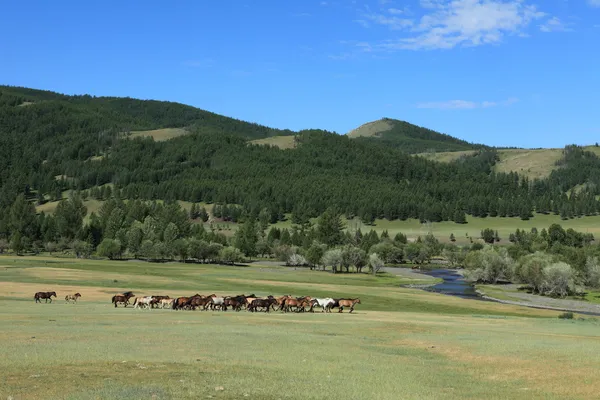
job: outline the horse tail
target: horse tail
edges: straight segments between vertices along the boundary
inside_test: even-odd
[[[138,301],[138,297],[136,297],[133,304],[135,306]]]
[[[115,303],[116,299],[116,295],[115,294],[112,298],[111,303]]]

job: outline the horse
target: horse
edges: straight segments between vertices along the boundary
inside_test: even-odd
[[[300,301],[300,304],[297,310],[299,312],[304,312],[306,311],[306,307],[310,307],[310,310],[312,310],[312,297],[308,296],[303,296],[305,297],[299,297],[296,299]]]
[[[285,301],[287,298],[291,298],[291,296],[287,295],[283,295],[285,296],[281,296],[274,299],[276,299],[276,304],[279,306],[277,310],[283,310],[284,304],[285,306]],[[273,308],[275,311],[275,308],[273,304]]]
[[[350,307],[350,311],[348,312],[352,313],[356,304],[361,304],[361,302],[359,298],[354,298],[356,299],[340,299],[338,303],[339,305],[339,313],[343,312],[344,307]]]
[[[206,310],[208,305],[209,304],[210,304],[211,297],[207,297],[200,295],[197,294],[189,298],[183,306],[183,308],[194,310],[198,307],[202,306],[204,310]]]
[[[316,298],[312,300],[311,305],[311,312],[313,308],[316,305],[322,308],[322,312],[331,312],[331,307],[334,303],[334,300],[331,298]]]
[[[74,295],[69,295],[65,296],[65,300],[68,304],[71,300],[72,301],[75,303],[77,302],[78,298],[82,297],[83,296],[79,293],[75,293]]]
[[[162,296],[151,296],[153,299],[151,306],[152,308],[159,307],[160,304],[163,299],[170,299],[169,295],[165,296],[160,295]]]
[[[172,307],[173,310],[183,309],[185,305],[188,302],[189,298],[190,297],[179,297],[174,300]]]
[[[288,298],[284,299],[283,306],[283,311],[286,312],[290,311],[294,306],[296,308],[296,312],[301,312],[299,311],[304,310],[305,305],[307,305],[308,301],[304,298],[300,298],[286,297]]]
[[[143,308],[150,309],[153,299],[151,296],[146,296],[139,298],[139,297],[135,299],[134,304],[134,308]]]
[[[228,297],[224,299],[224,308],[231,307],[236,311],[240,311],[243,305],[244,307],[246,300],[246,299],[244,295],[237,295],[239,296],[232,297]]]
[[[159,302],[161,308],[163,309],[168,308],[172,308],[175,299],[170,299],[170,298],[168,299],[161,299]]]
[[[118,294],[112,297],[112,304],[113,302],[115,308],[117,308],[117,304],[119,303],[123,303],[126,308],[129,303],[129,299],[135,296],[132,291],[129,291],[122,294]]]
[[[276,303],[276,299],[272,297],[265,299],[254,299],[251,303],[248,308],[248,311],[253,312],[258,311],[257,308],[260,307],[265,308],[264,312],[270,312],[270,309],[272,305]]]
[[[228,310],[227,309],[227,307],[225,304],[225,300],[223,297],[209,296],[209,303],[212,310],[216,310],[214,309],[219,308],[224,311]]]
[[[52,291],[53,292],[38,292],[34,294],[34,299],[36,303],[38,302],[42,303],[40,299],[45,299],[46,304],[47,303],[49,299],[51,304],[52,302],[52,296],[57,297],[56,292]]]

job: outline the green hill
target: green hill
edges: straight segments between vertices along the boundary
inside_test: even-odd
[[[386,145],[395,147],[409,153],[420,153],[432,151],[442,152],[471,150],[483,148],[486,146],[471,143],[461,140],[446,134],[441,133],[403,121],[386,118],[364,124],[348,133],[348,137],[363,140],[376,140]]]
[[[554,171],[535,180],[502,171],[502,151],[468,143],[452,137],[396,120],[382,120],[344,135],[318,130],[299,131],[279,130],[237,120],[176,103],[111,97],[71,96],[22,88],[0,87],[0,239],[10,223],[9,208],[20,193],[38,203],[60,199],[65,190],[90,191],[109,186],[120,198],[234,204],[255,215],[266,208],[271,222],[281,221],[289,213],[296,221],[317,216],[330,207],[335,207],[350,218],[358,217],[368,223],[379,218],[390,220],[452,221],[463,223],[466,215],[483,218],[498,216],[530,218],[535,214],[559,214],[565,218],[596,214],[600,208],[596,196],[600,194],[600,159],[593,153],[574,146],[563,150],[553,162]],[[452,162],[440,163],[407,154],[427,150],[458,149],[463,156]],[[281,144],[286,135],[295,148],[287,151],[261,144]],[[91,195],[102,200],[107,195]]]

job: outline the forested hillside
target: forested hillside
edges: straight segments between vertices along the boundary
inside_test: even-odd
[[[46,173],[55,167],[42,168],[42,165],[54,166],[71,161],[84,161],[94,156],[102,155],[116,144],[118,140],[129,132],[162,128],[191,127],[197,132],[203,132],[241,136],[247,138],[262,138],[277,135],[287,135],[293,132],[274,129],[233,119],[185,105],[170,102],[141,100],[126,98],[79,96],[67,96],[51,92],[24,88],[0,86],[0,202],[1,207],[14,199],[15,194],[33,186],[47,193],[53,190],[53,177]]]
[[[386,118],[365,124],[358,128],[348,133],[348,136],[363,141],[375,141],[388,146],[397,148],[407,153],[421,153],[431,151],[443,152],[448,151],[461,151],[487,148],[484,145],[472,144],[463,140],[403,121]]]
[[[121,199],[176,200],[240,205],[248,212],[256,214],[266,208],[272,223],[282,219],[287,212],[300,221],[319,215],[332,205],[349,217],[358,216],[368,224],[376,218],[399,219],[417,218],[423,221],[453,221],[464,224],[466,214],[479,217],[516,216],[526,219],[537,213],[555,213],[567,218],[598,213],[600,206],[596,196],[600,193],[600,158],[573,145],[565,149],[558,168],[546,179],[529,180],[514,173],[496,173],[493,168],[499,157],[493,149],[484,148],[445,165],[412,155],[379,139],[352,139],[346,136],[318,130],[296,132],[295,148],[284,150],[274,147],[249,144],[248,139],[291,133],[231,119],[179,104],[128,99],[69,96],[18,88],[3,88],[0,92],[0,235],[7,236],[11,233],[7,210],[20,193],[33,203],[61,199],[64,189],[87,190],[110,184]],[[124,132],[139,130],[187,126],[190,134],[159,142],[147,137],[126,138]],[[407,131],[404,137],[418,140],[440,139],[435,132],[429,137]],[[462,145],[460,141],[447,139],[448,143]]]

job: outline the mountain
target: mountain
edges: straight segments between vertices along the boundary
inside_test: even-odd
[[[462,151],[485,148],[487,146],[476,144],[472,144],[463,140],[400,120],[386,118],[364,124],[348,133],[348,137],[363,140],[376,140],[386,145],[398,148],[408,153],[423,153],[433,151],[439,152]]]
[[[560,213],[566,217],[592,215],[600,211],[600,159],[593,153],[574,146],[564,149],[556,161],[560,166],[546,177],[531,181],[517,174],[495,171],[499,156],[495,149],[475,145],[400,121],[388,120],[359,129],[350,135],[341,135],[321,130],[292,131],[274,129],[222,116],[177,103],[109,97],[70,96],[24,88],[0,87],[0,239],[7,236],[9,223],[19,223],[13,205],[20,193],[32,202],[43,203],[49,200],[61,200],[63,191],[71,189],[104,201],[108,188],[122,199],[173,200],[241,205],[245,211],[256,215],[266,209],[272,223],[291,213],[298,218],[317,216],[331,206],[350,216],[359,216],[367,222],[377,217],[396,219],[418,218],[422,220],[463,222],[465,214],[476,216],[519,216],[529,219],[533,213]],[[449,147],[471,149],[453,162],[441,163],[408,154],[433,148],[441,149]],[[286,136],[294,140],[286,151],[255,140]],[[575,187],[580,188],[575,196],[565,195]],[[169,140],[154,140],[158,132]]]

